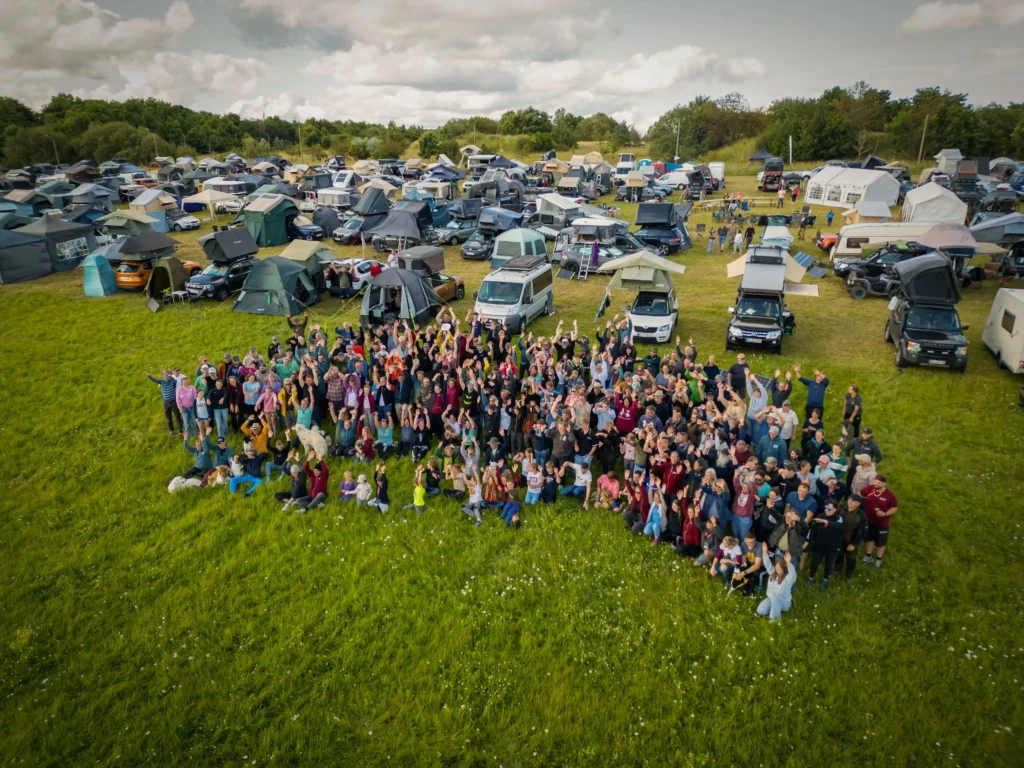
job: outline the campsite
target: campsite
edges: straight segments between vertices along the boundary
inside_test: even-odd
[[[929,145],[831,153],[799,132],[796,160],[772,127],[692,154],[672,112],[622,140],[578,139],[531,146],[525,111],[453,135],[380,125],[374,152],[346,135],[346,145],[240,142],[209,151],[153,140],[74,159],[64,170],[45,152],[0,175],[0,400],[6,406],[0,499],[0,762],[13,765],[1017,765],[1024,712],[1020,456],[1024,453],[1024,361],[1017,331],[1024,275],[1024,215],[985,203],[1022,164],[1008,157],[986,165],[982,150]],[[761,386],[778,412],[797,411],[788,461],[833,466],[815,431],[847,449],[851,476],[870,442],[880,452],[863,497],[885,483],[900,500],[892,525],[855,541],[817,583],[787,534],[772,539],[754,517],[762,580],[748,592],[655,529],[631,519],[630,482],[645,482],[652,507],[689,442],[711,460],[686,469],[687,482],[708,496],[728,472],[733,536],[744,541],[742,471],[776,440],[761,419],[733,418],[737,369],[753,409]],[[291,441],[297,480],[269,457],[255,477],[239,469],[222,488],[194,448],[198,410],[182,423],[181,389],[200,390],[241,362],[247,379],[321,353],[316,384],[332,408],[359,397],[358,428],[376,426],[365,462],[323,409],[322,434],[302,422],[311,409],[271,395],[268,458],[275,440]],[[550,501],[509,485],[495,507],[467,505],[445,473],[423,505],[424,473],[478,450],[481,476],[497,475],[529,450],[537,422],[557,433],[584,412]],[[637,409],[637,445],[593,453],[594,496],[579,461],[606,408],[685,402],[698,428],[667,432],[668,420]],[[381,411],[405,419],[400,388],[423,368],[438,388],[412,450],[390,449]],[[791,605],[767,607],[772,571],[760,561],[769,545],[795,578]],[[224,418],[227,446],[244,458],[257,410]],[[296,507],[294,481],[315,487],[321,462],[330,473],[323,505]],[[344,483],[365,474],[379,507],[349,498]],[[328,398],[330,370],[360,386]],[[519,413],[535,395],[544,411],[524,430]],[[513,286],[506,301],[480,292],[488,281]],[[447,381],[470,381],[451,410]],[[598,475],[625,478],[602,499]],[[317,123],[262,121],[282,133]],[[690,394],[716,385],[721,407]],[[488,413],[488,398],[500,402],[508,422]],[[825,505],[852,496],[815,490]],[[199,227],[174,227],[186,212]]]

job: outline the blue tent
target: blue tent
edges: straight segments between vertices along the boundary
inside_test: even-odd
[[[95,252],[88,255],[83,263],[84,273],[84,292],[86,296],[95,297],[102,297],[111,295],[118,292],[114,271],[104,257]]]

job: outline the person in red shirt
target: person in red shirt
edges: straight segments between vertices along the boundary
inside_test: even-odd
[[[650,509],[650,502],[648,494],[644,486],[644,470],[637,468],[634,472],[632,478],[627,475],[625,483],[628,504],[622,514],[624,520],[627,526],[635,533],[642,531],[646,524]]]
[[[302,513],[309,509],[323,507],[326,501],[329,478],[329,471],[325,462],[316,456],[315,452],[310,451],[307,460],[303,465],[303,469],[309,481],[309,487],[308,496],[304,499],[300,499],[293,502],[293,506],[297,508],[295,512]],[[314,459],[318,461],[312,468],[309,462]]]
[[[871,488],[862,493],[863,497],[863,508],[869,524],[869,533],[865,549],[865,555],[860,562],[867,564],[874,559],[876,567],[881,567],[883,558],[887,543],[891,519],[898,510],[898,502],[892,491],[887,488],[885,476],[876,475]]]

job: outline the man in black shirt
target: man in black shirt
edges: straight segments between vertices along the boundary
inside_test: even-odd
[[[728,371],[731,386],[741,400],[746,399],[746,383],[749,370],[746,363],[745,354],[739,353],[735,364],[731,365]]]
[[[581,466],[585,464],[589,466],[592,460],[593,453],[596,449],[595,435],[591,430],[589,421],[584,421],[579,429],[575,431],[575,444],[574,448],[575,452],[575,463]]]

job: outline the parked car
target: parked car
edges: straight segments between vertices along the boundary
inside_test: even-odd
[[[865,258],[845,257],[837,258],[833,263],[833,275],[846,279],[851,272],[859,272],[862,276],[875,277],[880,275],[888,268],[897,263],[926,253],[929,249],[920,246],[905,244],[889,244]]]
[[[369,216],[355,215],[345,220],[340,227],[333,231],[332,237],[335,242],[342,245],[355,245],[361,242],[360,238],[361,234],[376,226],[382,221],[386,214],[375,214]]]
[[[493,250],[494,239],[497,233],[477,229],[468,239],[464,244],[460,250],[460,254],[463,258],[471,260],[482,260],[489,259]]]
[[[241,288],[256,262],[255,258],[246,258],[230,263],[213,263],[209,265],[199,273],[192,276],[186,284],[189,300],[198,300],[204,298],[211,298],[221,301],[226,300],[231,293]]]
[[[678,227],[652,227],[637,229],[633,234],[639,241],[663,253],[672,253],[680,250],[684,235]]]
[[[200,229],[201,223],[199,219],[187,213],[180,209],[169,209],[166,214],[169,229],[176,232]]]
[[[115,282],[118,288],[128,291],[141,291],[148,285],[155,264],[155,260],[138,261],[134,260],[126,260],[119,263],[115,271]],[[201,267],[196,261],[183,261],[182,264],[186,272],[192,277],[201,271]]]
[[[215,212],[219,214],[224,214],[239,213],[244,206],[245,202],[242,198],[236,198],[238,199],[220,201],[215,204]]]
[[[661,202],[667,198],[673,189],[660,186],[647,185],[640,189],[640,202]],[[631,188],[623,185],[618,188],[615,194],[615,201],[625,201],[631,194],[635,194],[636,187]]]
[[[447,302],[461,300],[465,295],[465,287],[463,278],[459,276],[450,276],[444,273],[433,273],[429,278],[425,278],[437,294],[442,300]]]
[[[323,229],[304,216],[296,216],[289,222],[287,232],[292,239],[315,240],[323,238],[324,234]]]
[[[560,251],[556,251],[552,256],[552,262],[558,264],[561,270],[567,270],[573,272],[578,272],[583,261],[592,262],[593,252],[593,244],[573,244]],[[591,266],[589,271],[600,272],[606,262],[628,255],[627,251],[614,245],[608,244],[598,244],[598,259],[597,266]]]
[[[471,221],[452,219],[442,227],[428,229],[425,233],[426,243],[456,245],[469,239],[476,230],[476,223]]]
[[[398,250],[402,247],[413,247],[424,244],[423,238],[409,237],[399,238],[398,236],[388,235],[373,235],[371,244],[374,251],[379,252],[384,252],[394,250]]]

